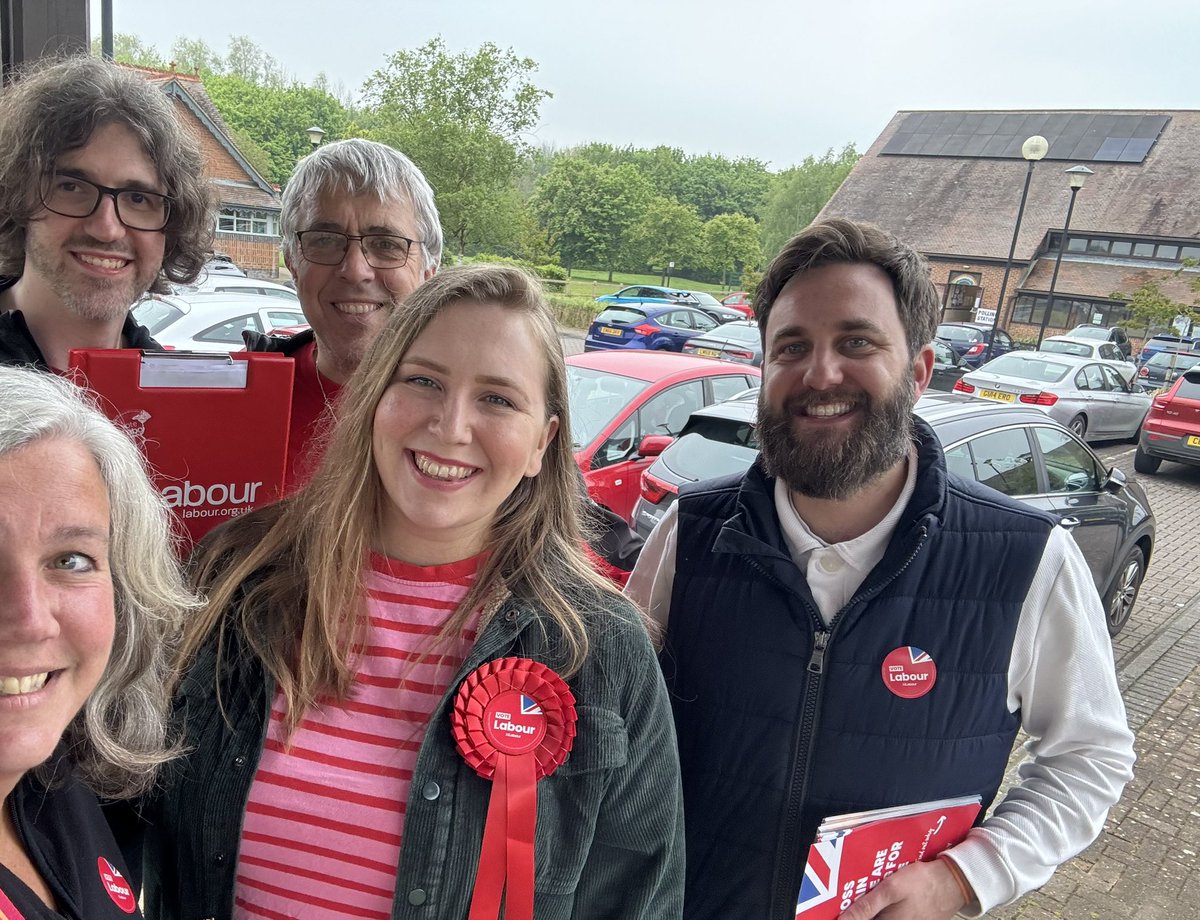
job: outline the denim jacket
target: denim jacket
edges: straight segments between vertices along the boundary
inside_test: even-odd
[[[587,610],[591,648],[583,668],[568,680],[578,708],[577,736],[566,764],[538,783],[535,897],[535,920],[680,918],[682,911],[683,860],[682,805],[675,737],[669,702],[651,644],[635,611],[620,599],[604,597]],[[145,806],[144,892],[146,916],[166,920],[230,920],[242,818],[264,739],[275,684],[245,649],[231,649],[222,668],[220,707],[215,696],[215,653],[211,646],[199,657],[180,689],[176,704],[184,726],[187,754],[167,777],[165,793]],[[513,655],[529,657],[555,668],[556,631],[553,622],[527,601],[511,597],[488,623],[431,718],[411,784],[392,918],[466,918],[492,785],[464,764],[450,736],[452,698],[465,677],[486,661]]]

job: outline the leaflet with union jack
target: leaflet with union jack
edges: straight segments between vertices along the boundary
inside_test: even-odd
[[[822,824],[808,855],[796,909],[796,920],[832,920],[883,879],[911,862],[931,860],[943,851],[963,840],[979,814],[981,801],[978,795],[837,816]]]

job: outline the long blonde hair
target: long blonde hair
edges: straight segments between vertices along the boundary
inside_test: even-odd
[[[224,651],[227,629],[236,629],[286,697],[290,730],[320,695],[345,699],[353,683],[355,654],[363,642],[366,610],[362,575],[385,497],[376,467],[372,443],[375,410],[397,367],[417,337],[442,310],[459,302],[495,303],[525,317],[546,359],[546,417],[557,416],[560,424],[543,457],[540,474],[523,479],[498,510],[490,531],[489,553],[469,591],[443,630],[442,637],[457,635],[473,612],[482,608],[481,631],[506,592],[530,600],[543,611],[560,636],[557,666],[567,676],[580,668],[588,652],[587,622],[578,609],[581,595],[618,594],[614,586],[595,572],[584,555],[580,492],[571,443],[566,373],[557,330],[537,281],[517,268],[476,265],[448,268],[426,282],[395,310],[346,385],[323,461],[308,486],[253,525],[233,525],[209,546],[197,569],[197,582],[208,589],[209,604],[190,626],[181,650],[181,672],[216,632],[219,657]]]

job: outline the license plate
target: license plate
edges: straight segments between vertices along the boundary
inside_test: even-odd
[[[1186,440],[1187,446],[1192,447],[1200,447],[1200,436],[1188,436]]]
[[[983,389],[980,392],[980,397],[996,401],[1009,402],[1015,402],[1016,398],[1014,394],[991,390]]]
[[[696,355],[710,357],[719,357],[719,351],[713,349],[701,348],[696,348],[694,352]]]
[[[600,328],[600,332],[607,335],[619,337],[623,335],[623,330],[617,328],[602,326]]]

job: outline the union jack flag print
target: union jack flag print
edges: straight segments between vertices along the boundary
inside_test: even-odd
[[[810,849],[798,898],[795,916],[800,917],[804,912],[839,897],[839,873],[842,849],[841,845],[842,839],[840,835],[815,842]]]
[[[907,646],[913,664],[932,662],[932,658],[928,653],[921,649],[913,646]]]
[[[532,698],[525,695],[521,695],[521,707],[520,711],[521,715],[541,715],[543,712],[539,704]]]

